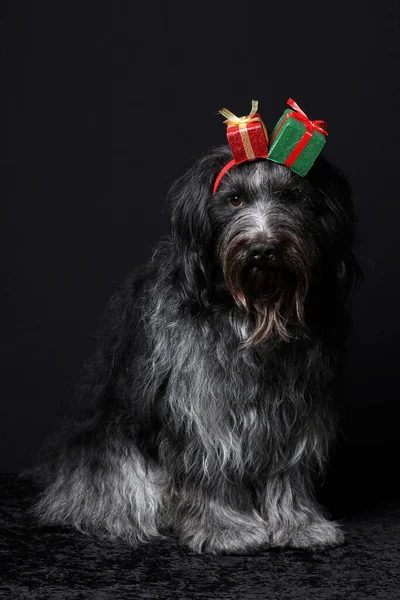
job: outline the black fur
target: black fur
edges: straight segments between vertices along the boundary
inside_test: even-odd
[[[247,552],[263,546],[309,547],[341,543],[343,537],[337,524],[328,521],[313,495],[312,473],[323,470],[335,423],[330,402],[348,334],[351,290],[362,273],[353,252],[354,217],[349,183],[320,156],[306,178],[299,177],[286,167],[262,159],[235,167],[226,174],[214,196],[212,187],[219,170],[232,158],[228,147],[221,147],[202,158],[173,187],[170,195],[171,235],[159,244],[149,265],[136,270],[109,302],[98,337],[98,350],[85,367],[79,391],[82,408],[81,417],[70,424],[47,447],[46,458],[36,471],[45,487],[35,511],[43,522],[73,524],[78,528],[128,540],[131,544],[172,533],[194,551],[218,553]],[[253,263],[250,245],[273,242],[275,251],[261,268]]]

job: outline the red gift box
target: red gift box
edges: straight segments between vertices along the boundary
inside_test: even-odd
[[[253,99],[251,111],[248,116],[242,117],[238,117],[225,108],[221,109],[219,113],[226,117],[227,131],[227,139],[232,152],[233,158],[230,162],[225,165],[218,175],[214,183],[213,190],[214,195],[217,191],[221,180],[228,171],[234,166],[243,162],[268,157],[268,134],[264,124],[258,112],[258,102]]]
[[[244,117],[238,117],[226,109],[221,109],[220,113],[227,117],[226,123],[227,125],[227,139],[233,155],[236,164],[261,158],[268,158],[268,135],[264,124],[258,112],[257,114],[258,103],[254,100],[252,104],[252,109],[249,115]]]

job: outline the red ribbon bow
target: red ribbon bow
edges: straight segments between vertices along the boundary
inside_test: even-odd
[[[297,112],[292,112],[287,115],[295,118],[305,123],[309,123],[312,127],[320,132],[326,136],[328,136],[328,132],[326,130],[327,126],[328,126],[326,122],[322,120],[317,120],[311,121],[305,113],[293,99],[289,98],[287,104]]]

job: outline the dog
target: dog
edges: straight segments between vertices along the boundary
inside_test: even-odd
[[[71,525],[112,539],[121,538],[132,545],[172,535],[195,553],[244,554],[271,547],[313,548],[339,545],[345,539],[338,523],[333,522],[314,497],[315,476],[323,472],[337,423],[332,400],[349,333],[352,292],[363,272],[353,251],[355,222],[350,185],[346,178],[320,155],[306,178],[298,176],[287,167],[264,159],[239,164],[225,174],[216,193],[211,193],[216,176],[232,157],[228,146],[222,146],[201,157],[172,187],[169,196],[170,234],[159,242],[149,263],[131,272],[107,305],[97,336],[96,350],[84,367],[78,385],[80,411],[47,446],[36,472],[43,488],[34,511],[43,524]]]

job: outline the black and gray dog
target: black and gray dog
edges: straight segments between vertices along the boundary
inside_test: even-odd
[[[84,369],[79,388],[81,403],[89,403],[79,418],[64,428],[38,471],[45,486],[35,509],[43,523],[72,524],[79,529],[124,539],[133,544],[174,533],[180,542],[196,552],[243,553],[266,547],[306,548],[339,544],[344,540],[338,524],[328,520],[313,494],[313,474],[323,470],[335,422],[330,404],[348,332],[351,292],[361,271],[353,252],[354,217],[349,183],[320,156],[306,178],[298,177],[288,167],[261,159],[235,166],[223,178],[216,194],[211,193],[217,174],[232,157],[228,147],[220,147],[202,158],[173,187],[170,195],[171,235],[160,243],[148,265],[135,271],[109,302],[99,333],[97,350]]]

